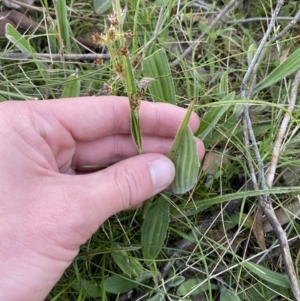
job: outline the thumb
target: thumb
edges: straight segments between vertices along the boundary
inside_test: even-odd
[[[171,160],[165,156],[160,154],[144,154],[121,161],[106,169],[90,175],[88,176],[94,179],[87,179],[91,186],[91,183],[96,183],[93,190],[97,187],[96,197],[95,202],[98,202],[99,218],[101,215],[102,222],[117,212],[137,206],[148,198],[158,193],[168,187],[174,179],[175,173],[175,168]]]

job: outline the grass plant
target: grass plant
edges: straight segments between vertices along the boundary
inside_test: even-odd
[[[26,100],[109,94],[128,95],[132,110],[133,135],[139,152],[142,152],[142,138],[139,132],[138,105],[142,98],[150,101],[158,99],[186,107],[195,99],[194,109],[201,118],[201,124],[195,135],[203,139],[208,154],[201,165],[195,185],[185,194],[163,194],[146,203],[145,207],[129,212],[122,212],[106,221],[86,244],[82,246],[79,254],[49,295],[48,301],[137,300],[262,300],[298,300],[290,277],[299,278],[300,245],[299,238],[300,230],[299,223],[300,161],[298,149],[300,145],[298,87],[300,79],[299,24],[300,7],[298,1],[290,1],[282,7],[263,49],[261,59],[254,61],[279,1],[262,0],[256,1],[186,1],[142,0],[114,1],[115,6],[104,12],[109,6],[104,0],[87,3],[57,0],[56,17],[38,13],[40,24],[48,23],[48,30],[43,34],[26,33],[22,35],[9,25],[6,29],[6,37],[1,40],[0,100]],[[287,239],[292,265],[287,265],[280,239],[261,210],[261,198],[267,198],[274,209],[278,224],[282,226]],[[109,50],[110,60],[96,50],[80,46],[77,42],[81,36],[91,40],[107,38],[113,19],[107,20],[115,13],[119,26],[114,41],[102,41],[101,47]],[[151,71],[151,59],[159,51],[163,51],[169,63],[169,73],[158,75]],[[259,156],[264,166],[262,170],[249,134],[249,124],[245,118],[248,113]],[[95,56],[93,60],[80,59],[86,52]],[[124,33],[131,31],[133,35],[129,43],[124,37]],[[172,89],[169,98],[160,84]],[[267,187],[260,186],[262,176],[267,179]],[[53,60],[53,53],[60,54],[60,60]],[[77,54],[77,59],[69,60],[69,54]],[[18,53],[17,58],[8,57],[11,52]],[[161,234],[153,241],[153,232]],[[56,14],[49,2],[46,7]],[[50,54],[47,60],[40,53]],[[131,54],[124,55],[126,48]]]

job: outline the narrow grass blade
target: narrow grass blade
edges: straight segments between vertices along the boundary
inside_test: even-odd
[[[142,65],[143,73],[145,77],[153,78],[156,80],[151,83],[149,88],[153,101],[158,102],[167,102],[172,104],[176,104],[176,100],[174,84],[173,80],[171,76],[171,72],[166,54],[163,49],[159,49],[151,55],[146,58],[142,61]]]
[[[70,28],[67,14],[66,1],[64,0],[57,0],[56,3],[56,11],[58,26],[59,34],[59,38],[63,41],[63,45],[69,53],[71,52],[70,41]]]
[[[6,30],[5,34],[6,38],[18,48],[22,53],[29,54],[35,57],[36,51],[32,46],[29,41],[16,30],[12,25],[8,23],[5,28],[6,28]],[[44,74],[44,71],[49,67],[45,63],[35,60],[34,61],[40,73],[41,78],[47,83],[49,81],[45,78]],[[49,92],[51,92],[51,88],[49,88]]]
[[[254,88],[254,93],[257,93],[263,89],[268,87],[279,81],[300,69],[300,49],[298,49],[292,53],[287,59],[271,72],[266,78],[256,85],[255,90]]]
[[[156,258],[160,252],[162,248],[167,232],[170,216],[170,204],[166,201],[164,197],[160,196],[152,205],[148,210],[145,215],[143,223],[141,229],[141,243],[143,247],[143,253],[144,259],[148,259],[152,260]]]
[[[176,157],[175,162],[176,174],[172,184],[172,191],[176,194],[182,194],[188,191],[194,187],[197,181],[197,177],[199,170],[200,165],[197,150],[196,142],[193,133],[188,126],[185,130],[182,141],[181,140],[181,145],[178,156]]]
[[[78,77],[78,73],[76,70],[76,73],[72,74],[68,77],[67,81],[64,87],[63,93],[62,94],[62,98],[66,98],[79,97],[80,93],[80,90],[81,82]]]

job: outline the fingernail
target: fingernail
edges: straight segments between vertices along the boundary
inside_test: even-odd
[[[153,185],[156,190],[162,190],[168,186],[169,185],[170,185],[174,178],[175,174],[175,168],[173,164],[169,159],[165,158],[160,158],[150,162],[149,167],[152,179]]]

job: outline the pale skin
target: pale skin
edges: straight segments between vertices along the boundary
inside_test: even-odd
[[[129,111],[128,100],[123,97],[111,97],[95,97],[47,101],[7,102],[0,104],[0,189],[1,193],[0,206],[0,300],[17,301],[21,300],[40,301],[45,298],[78,253],[80,245],[86,242],[105,220],[120,211],[139,206],[148,198],[169,187],[174,177],[175,171],[172,162],[166,157],[180,123],[184,116],[186,110],[172,105],[141,102],[140,116],[143,139],[143,155],[138,155],[130,134]],[[93,164],[110,165],[105,169],[88,174],[83,166]],[[199,127],[198,115],[193,114],[189,124],[193,132]],[[199,160],[204,157],[204,149],[202,142],[197,138]]]

